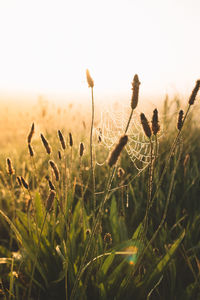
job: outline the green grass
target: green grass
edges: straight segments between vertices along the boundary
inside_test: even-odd
[[[60,128],[55,128],[44,133],[52,149],[51,153],[47,154],[39,136],[34,135],[31,144],[34,150],[34,156],[30,158],[26,141],[22,144],[17,152],[10,156],[15,173],[9,175],[6,168],[6,155],[1,155],[0,168],[0,299],[31,300],[62,299],[200,299],[200,204],[199,200],[200,188],[200,162],[199,158],[200,142],[200,129],[196,120],[199,103],[189,107],[189,113],[186,117],[182,130],[177,130],[176,126],[180,103],[176,101],[177,108],[172,108],[174,103],[165,100],[163,112],[159,112],[160,123],[163,131],[159,140],[159,151],[155,161],[152,155],[150,166],[138,175],[126,151],[122,151],[117,164],[111,167],[106,162],[103,166],[95,165],[96,159],[102,161],[102,148],[94,147],[97,142],[95,138],[88,134],[84,140],[80,140],[80,134],[73,133],[73,147],[69,143],[69,132],[63,130],[66,141],[66,149],[62,149],[57,132]],[[51,208],[46,206],[50,191],[48,180],[49,178],[55,187],[55,197]],[[57,181],[48,160],[53,160],[59,169],[60,177]],[[16,176],[22,176],[28,182],[28,190],[19,184]],[[79,142],[84,142],[85,149],[82,158],[79,154]],[[119,166],[126,172],[121,178],[116,175]],[[58,156],[58,150],[62,151],[62,160]],[[91,135],[93,127],[92,120]]]

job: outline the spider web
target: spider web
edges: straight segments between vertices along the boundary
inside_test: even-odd
[[[102,111],[101,116],[101,120],[98,128],[96,128],[96,133],[99,141],[101,145],[110,151],[119,140],[120,137],[124,134],[131,111],[130,106],[123,106],[115,105],[113,108],[112,105],[109,109]],[[140,114],[134,111],[132,117],[127,134],[129,138],[127,144],[125,148],[136,169],[140,171],[146,168],[149,164],[151,160],[151,144],[149,140],[145,135],[142,126],[140,122]],[[156,149],[155,141],[152,137],[152,154],[154,157]],[[101,164],[97,162],[100,166]]]

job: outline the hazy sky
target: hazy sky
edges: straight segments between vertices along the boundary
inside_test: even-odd
[[[139,76],[141,83],[141,93],[148,95],[163,95],[167,93],[188,93],[193,87],[195,82],[200,76],[200,0],[98,0],[0,0],[0,92],[12,92],[19,91],[40,93],[66,93],[80,96],[88,93],[84,70],[88,67],[95,82],[96,93],[101,94],[122,95],[130,92],[132,79],[136,72]]]

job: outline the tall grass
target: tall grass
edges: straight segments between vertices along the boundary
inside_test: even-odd
[[[94,153],[95,138],[93,134],[95,117],[94,108],[93,80],[88,70],[86,74],[88,84],[91,89],[92,115],[89,140],[77,140],[75,135],[68,131],[68,140],[58,127],[51,133],[40,134],[41,140],[34,135],[37,124],[33,123],[27,138],[28,149],[22,145],[18,155],[0,162],[0,236],[1,240],[0,253],[0,294],[3,299],[29,300],[34,299],[194,299],[200,298],[200,234],[198,229],[200,224],[199,185],[200,166],[199,159],[199,130],[190,111],[199,90],[199,80],[190,96],[185,113],[176,111],[174,119],[168,119],[171,113],[169,103],[164,103],[164,118],[155,108],[151,124],[142,112],[141,123],[147,140],[151,146],[150,159],[148,171],[136,173],[125,149],[129,138],[129,127],[139,99],[139,80],[136,74],[132,83],[133,91],[130,106],[130,113],[124,134],[110,152],[109,160],[102,166],[95,165],[95,159],[102,155],[99,149]],[[165,129],[161,138],[158,152],[158,134],[160,127]],[[156,144],[155,150],[152,145],[154,140]]]

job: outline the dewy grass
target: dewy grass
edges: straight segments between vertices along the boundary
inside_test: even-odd
[[[175,138],[174,142],[173,142],[167,159],[164,168],[157,186],[157,188],[151,201],[151,206],[159,190],[165,174],[169,165],[172,155],[177,147],[180,136],[181,133],[188,114],[191,107],[194,103],[198,90],[200,87],[199,82],[200,84],[199,79],[196,83],[195,87],[189,99],[188,106],[186,113],[183,119],[182,118],[182,112],[181,115],[181,125],[177,135]],[[167,213],[167,211],[172,190],[174,181],[174,178],[178,164],[180,160],[180,154],[176,164],[176,165],[173,170],[173,174],[171,178],[170,184],[170,188],[168,192],[167,200],[165,206],[162,218],[160,223],[147,245],[144,249],[133,271],[126,282],[125,288],[126,287],[127,287],[130,282],[131,279],[137,271],[140,264],[144,256],[144,255],[148,248],[153,242],[157,236],[164,223]],[[179,117],[180,119],[180,115],[179,113]]]
[[[158,156],[157,149],[151,148],[151,157],[148,174],[135,173],[123,149],[128,146],[132,138],[128,131],[133,113],[138,103],[139,83],[138,76],[135,76],[131,106],[131,113],[122,137],[111,150],[109,158],[103,166],[95,168],[94,190],[91,191],[91,168],[95,166],[95,161],[91,165],[91,153],[93,161],[94,142],[93,137],[93,119],[88,143],[83,139],[76,140],[76,134],[73,130],[73,143],[68,143],[64,149],[61,136],[56,130],[55,141],[51,140],[55,152],[51,150],[51,161],[47,156],[42,160],[38,154],[33,156],[26,152],[27,162],[23,153],[22,158],[14,159],[15,174],[10,174],[8,163],[0,167],[0,171],[5,176],[0,179],[0,202],[6,213],[0,210],[0,214],[3,219],[2,226],[8,237],[12,229],[16,236],[17,250],[12,247],[6,249],[5,234],[0,249],[1,263],[8,264],[0,273],[2,289],[6,292],[5,297],[20,300],[35,299],[42,300],[51,297],[62,299],[109,299],[136,299],[141,300],[152,297],[156,298],[157,290],[161,299],[166,300],[170,297],[184,298],[184,293],[198,300],[198,272],[196,268],[198,256],[198,243],[199,205],[196,198],[199,190],[199,160],[194,158],[200,144],[197,137],[186,152],[181,138],[183,129],[193,131],[184,126],[190,108],[194,103],[199,87],[197,83],[189,99],[189,106],[181,120],[181,126],[174,128],[176,135],[174,142],[170,136],[171,146],[169,153]],[[150,121],[145,140],[155,141],[159,130],[158,111],[154,110],[150,128]],[[27,161],[34,158],[36,163],[40,189],[33,185],[33,173]],[[7,215],[12,216],[13,208],[10,204],[14,197],[17,204],[16,218],[10,219]],[[175,253],[180,243],[184,244],[184,258]],[[70,166],[70,151],[73,147],[73,170],[67,171]],[[88,71],[87,75],[88,85],[93,90],[94,83]],[[11,176],[13,180],[13,195],[10,200],[11,187],[8,182]],[[171,218],[174,212],[169,209],[171,204],[176,206],[175,219]],[[31,209],[26,210],[25,203],[28,199],[29,192]],[[125,207],[125,193],[129,194],[129,207]],[[189,277],[188,265],[193,277],[188,280],[184,274]],[[36,142],[34,148],[46,146]],[[10,231],[4,224],[5,220],[10,225]],[[94,196],[96,196],[96,210],[94,211]],[[166,280],[169,284],[166,289],[164,284],[160,286]],[[173,289],[174,282],[178,282],[178,286]],[[59,158],[57,144],[61,149]],[[191,159],[186,159],[188,151]],[[188,194],[190,199],[191,206],[187,200]],[[182,215],[183,209],[187,209],[186,213]],[[184,183],[180,180],[184,174]],[[145,232],[141,241],[141,232]],[[176,190],[181,185],[179,194]],[[28,145],[32,146],[30,137]],[[103,155],[101,151],[94,154]],[[65,184],[68,179],[71,185]],[[51,168],[47,168],[48,160]],[[133,186],[130,178],[134,178]],[[165,184],[161,185],[165,177]],[[129,259],[134,255],[134,260]],[[55,170],[61,173],[55,174]]]

